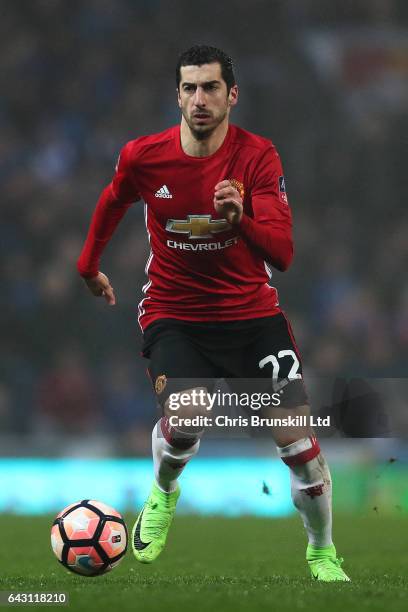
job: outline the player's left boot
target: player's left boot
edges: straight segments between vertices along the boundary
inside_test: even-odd
[[[336,551],[334,544],[321,548],[308,544],[306,554],[306,559],[310,568],[312,576],[316,580],[327,582],[338,581],[350,581],[350,579],[341,568],[343,560],[342,558],[337,558]]]
[[[132,530],[132,550],[137,560],[143,563],[151,563],[159,556],[165,545],[168,533],[175,511],[180,492],[179,488],[175,491],[171,493],[165,493],[154,483],[150,494]]]

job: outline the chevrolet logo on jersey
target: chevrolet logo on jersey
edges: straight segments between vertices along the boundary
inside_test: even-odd
[[[211,238],[213,234],[228,231],[231,227],[229,223],[224,219],[212,220],[212,215],[187,215],[187,220],[180,220],[168,219],[165,230],[177,233],[188,234],[188,237],[193,239],[202,238]]]

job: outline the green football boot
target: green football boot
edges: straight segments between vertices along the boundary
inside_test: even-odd
[[[306,554],[306,559],[310,568],[312,576],[315,580],[326,582],[341,581],[347,582],[351,580],[340,567],[343,562],[343,558],[337,558],[334,544],[326,547],[316,547],[308,543]]]
[[[165,545],[169,529],[172,522],[180,492],[179,488],[175,491],[171,493],[166,493],[160,490],[156,483],[154,483],[150,494],[144,506],[137,519],[132,531],[132,550],[137,560],[143,563],[151,563],[159,556]]]

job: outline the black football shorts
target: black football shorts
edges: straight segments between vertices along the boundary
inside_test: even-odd
[[[213,392],[208,387],[213,386],[220,379],[224,379],[233,392],[255,392],[280,393],[280,407],[294,408],[308,403],[302,377],[302,366],[300,357],[289,322],[282,312],[274,316],[241,321],[215,322],[185,322],[173,319],[161,319],[148,326],[144,333],[142,353],[149,361],[147,370],[159,403],[162,407],[171,394],[199,387],[206,387],[208,391]]]

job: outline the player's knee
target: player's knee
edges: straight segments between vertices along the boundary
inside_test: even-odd
[[[211,406],[208,397],[208,391],[206,387],[197,387],[192,389],[187,389],[176,393],[172,393],[166,401],[164,407],[164,412],[167,417],[173,426],[180,431],[189,432],[202,432],[205,425],[205,418],[211,416]]]
[[[278,453],[285,464],[289,467],[291,475],[291,488],[294,505],[298,508],[302,507],[306,498],[312,500],[321,496],[325,493],[331,494],[331,477],[328,465],[320,450],[319,444],[317,440],[314,436],[310,436],[283,447],[278,447]]]
[[[310,425],[310,405],[306,404],[293,408],[275,408],[270,412],[277,424],[273,429],[273,436],[278,447],[285,447],[304,439],[308,439],[313,436],[313,431]]]
[[[297,467],[306,465],[320,455],[320,447],[317,438],[313,435],[302,438],[283,446],[279,445],[277,446],[278,454],[285,464],[292,469]]]
[[[171,393],[165,403],[165,412],[168,417],[175,414],[178,416],[186,418],[191,418],[194,416],[206,416],[211,410],[211,405],[208,396],[208,391],[206,387],[196,387],[192,389],[188,389]]]

